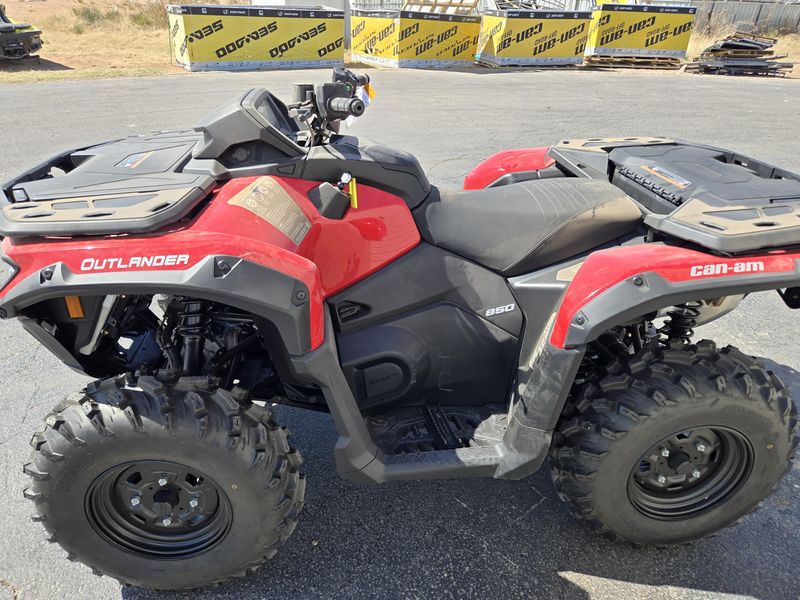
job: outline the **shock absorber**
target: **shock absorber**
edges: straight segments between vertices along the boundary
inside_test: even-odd
[[[689,344],[694,333],[694,327],[697,326],[697,319],[700,314],[700,308],[703,304],[698,301],[693,301],[677,305],[666,314],[668,318],[664,325],[659,331],[666,337],[666,342],[678,341]]]
[[[199,372],[204,341],[208,328],[209,323],[207,302],[199,300],[189,300],[184,303],[184,310],[177,315],[178,322],[175,330],[175,334],[183,337],[183,374],[190,375]]]

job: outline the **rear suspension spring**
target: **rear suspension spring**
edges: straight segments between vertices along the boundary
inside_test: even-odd
[[[667,313],[668,318],[663,327],[658,331],[665,336],[667,342],[678,341],[689,344],[694,333],[694,329],[697,325],[697,319],[700,314],[700,310],[702,303],[698,301],[693,301],[678,305]]]

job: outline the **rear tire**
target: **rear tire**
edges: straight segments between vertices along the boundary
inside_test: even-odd
[[[551,453],[553,461],[552,478],[560,497],[569,503],[574,514],[597,530],[634,543],[658,545],[696,540],[737,522],[771,493],[790,464],[796,442],[797,411],[781,381],[756,360],[729,346],[718,351],[710,340],[693,345],[647,348],[630,359],[628,372],[585,383],[577,390],[559,426]]]
[[[82,561],[97,573],[111,575],[124,583],[160,589],[188,589],[219,582],[254,571],[275,554],[294,529],[303,503],[305,481],[299,473],[300,455],[288,446],[286,430],[277,427],[268,409],[248,402],[239,404],[230,392],[210,387],[207,380],[188,377],[168,386],[150,377],[109,380],[90,385],[80,399],[61,402],[46,419],[46,426],[32,437],[33,456],[23,469],[33,480],[24,495],[36,504],[35,520],[42,522],[53,540],[66,550],[70,559]]]

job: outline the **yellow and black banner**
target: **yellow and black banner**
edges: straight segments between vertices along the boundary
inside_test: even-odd
[[[173,54],[177,63],[190,71],[325,67],[344,63],[344,12],[330,9],[305,10],[247,7],[193,6],[171,6],[167,7]]]
[[[480,30],[480,17],[426,13],[411,11],[361,11],[353,10],[351,14],[352,59],[365,63],[396,67],[444,67],[474,61]]]
[[[605,4],[594,8],[586,51],[587,56],[645,56],[685,58],[697,9],[689,6],[670,6]]]
[[[381,66],[398,67],[398,50],[399,11],[385,11],[351,10],[351,56],[354,61]]]
[[[448,15],[401,11],[398,54],[401,66],[423,67],[427,66],[446,65],[455,62],[474,62],[480,31],[480,17],[473,16]]]
[[[478,48],[478,60],[493,65],[569,65],[582,63],[589,32],[592,13],[587,11],[581,12],[565,12],[530,10],[511,11],[489,10],[484,13]]]

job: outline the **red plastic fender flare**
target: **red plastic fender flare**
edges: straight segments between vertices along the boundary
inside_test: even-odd
[[[748,276],[792,274],[797,272],[800,254],[779,250],[768,251],[763,253],[731,257],[718,256],[690,249],[654,243],[600,250],[591,254],[580,266],[569,285],[562,300],[550,338],[550,343],[556,348],[562,349],[567,347],[566,341],[570,325],[580,310],[621,282],[637,275],[653,273],[670,283],[700,282],[711,279],[732,280],[741,279],[741,286],[746,285]],[[776,280],[775,288],[787,286],[785,281]],[[619,305],[620,313],[626,308],[623,303]]]
[[[555,160],[548,156],[549,146],[536,148],[517,149],[500,152],[491,156],[479,164],[464,179],[464,190],[470,190],[483,189],[504,175],[510,173],[542,170],[555,164]]]

